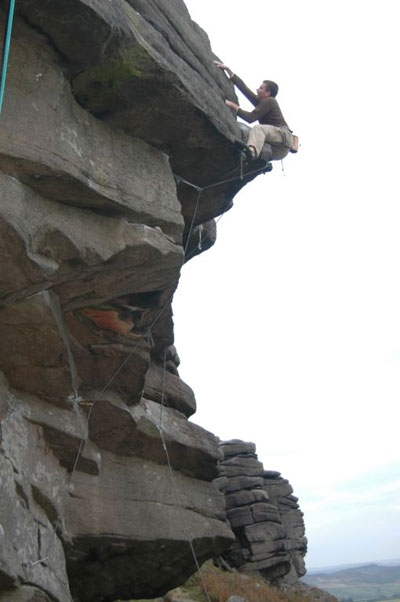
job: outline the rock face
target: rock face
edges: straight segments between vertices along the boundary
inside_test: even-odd
[[[287,583],[294,582],[305,573],[304,557],[307,545],[304,528],[303,515],[298,506],[298,499],[293,495],[293,490],[288,481],[282,478],[279,472],[264,470],[262,463],[258,461],[254,444],[235,440],[220,443],[223,456],[220,462],[220,471],[215,483],[225,495],[228,520],[236,536],[236,541],[225,555],[230,565],[244,572],[259,572],[267,581],[279,583],[283,581]]]
[[[0,489],[0,602],[94,602],[156,596],[181,583],[197,566],[190,550],[195,550],[198,562],[221,554],[235,539],[227,520],[223,495],[212,484],[220,457],[217,437],[187,420],[197,409],[193,392],[178,376],[179,359],[173,344],[172,300],[183,263],[215,242],[215,217],[231,207],[234,194],[255,174],[240,176],[240,164],[233,141],[242,134],[224,99],[236,100],[230,81],[212,65],[213,56],[207,36],[190,18],[182,0],[19,0],[16,9],[5,97],[0,123],[0,247],[2,266],[0,281]],[[8,1],[0,0],[0,24],[3,31]]]

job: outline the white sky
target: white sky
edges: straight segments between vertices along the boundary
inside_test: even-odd
[[[265,78],[276,80],[280,87],[278,99],[287,121],[300,137],[301,151],[284,160],[284,173],[277,161],[272,172],[255,180],[236,196],[233,209],[219,220],[217,245],[185,266],[174,302],[176,345],[182,361],[179,374],[196,392],[198,410],[192,420],[224,439],[235,438],[254,441],[265,468],[278,470],[291,482],[305,516],[309,550],[306,560],[309,567],[400,558],[400,447],[399,442],[400,352],[399,221],[399,64],[398,1],[325,0],[247,0],[244,4],[226,0],[185,0],[192,17],[208,32],[214,52],[255,89]]]

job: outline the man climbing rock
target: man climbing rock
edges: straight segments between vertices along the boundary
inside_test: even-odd
[[[275,82],[268,80],[263,81],[255,94],[228,66],[219,61],[214,61],[215,66],[226,72],[234,84],[255,107],[254,111],[246,111],[240,108],[239,105],[229,100],[225,100],[226,105],[235,111],[237,115],[249,123],[260,122],[250,129],[247,145],[240,141],[236,141],[239,147],[243,150],[249,160],[257,159],[265,142],[269,143],[272,148],[272,159],[276,160],[283,159],[289,151],[296,152],[294,144],[295,140],[284,118],[278,103],[275,98],[278,92],[278,86]]]

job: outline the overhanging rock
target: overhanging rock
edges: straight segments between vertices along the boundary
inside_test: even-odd
[[[149,143],[168,154],[174,174],[202,187],[209,186],[229,179],[227,183],[207,189],[202,196],[202,201],[196,212],[196,224],[204,223],[228,209],[235,194],[248,180],[240,181],[239,158],[233,143],[241,134],[236,119],[224,103],[225,98],[237,99],[233,86],[213,63],[214,56],[207,35],[192,21],[182,0],[172,0],[166,3],[161,0],[112,0],[19,0],[17,11],[34,27],[45,34],[64,61],[65,70],[71,82],[72,91],[79,103],[91,113],[105,122]],[[195,205],[192,190],[180,185],[178,195],[187,225],[191,221]],[[239,179],[232,184],[231,178]]]

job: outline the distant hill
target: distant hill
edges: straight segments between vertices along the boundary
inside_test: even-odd
[[[400,563],[394,566],[372,563],[370,564],[341,569],[334,571],[330,571],[308,574],[302,580],[308,584],[319,588],[325,590],[343,601],[366,602],[381,601],[389,599],[393,602],[400,602]]]
[[[381,566],[400,566],[400,557],[395,559],[387,559],[383,560],[371,559],[367,561],[355,563],[348,563],[337,565],[321,566],[315,567],[311,567],[307,566],[307,574],[310,575],[325,573],[329,573],[336,572],[341,570],[346,569],[361,567],[374,564]]]

